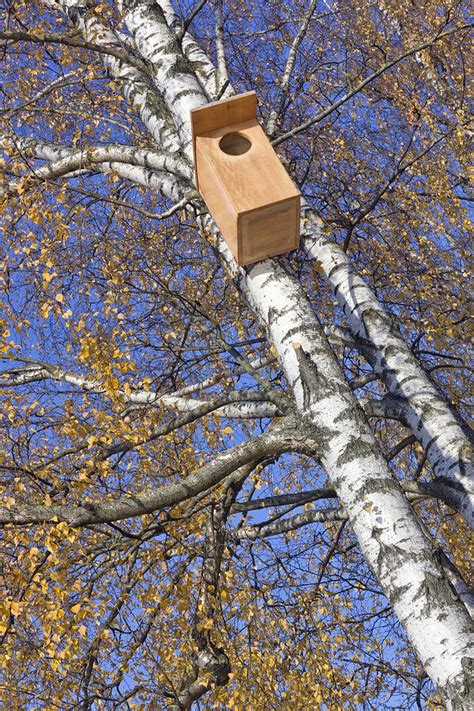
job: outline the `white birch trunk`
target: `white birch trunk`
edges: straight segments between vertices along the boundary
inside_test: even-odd
[[[103,62],[112,77],[121,83],[124,95],[133,107],[137,109],[144,124],[158,144],[170,152],[179,151],[180,143],[178,139],[168,111],[160,95],[150,84],[146,76],[142,74],[132,65],[124,62],[112,56],[102,55]],[[97,44],[121,49],[122,45],[112,30],[103,23],[95,12],[88,7],[88,3],[84,0],[58,0],[53,3],[53,7],[59,5],[86,40]]]
[[[428,377],[401,336],[398,328],[387,314],[367,285],[354,271],[346,254],[323,233],[312,213],[307,211],[309,217],[304,245],[309,254],[319,262],[336,299],[343,309],[353,336],[368,340],[375,348],[375,357],[371,358],[374,370],[383,380],[389,392],[393,395],[403,398],[410,406],[404,410],[407,423],[421,444],[437,478],[438,485],[444,489],[443,498],[462,514],[472,527],[474,520],[474,485],[473,448],[472,444],[432,381]]]
[[[457,692],[466,693],[467,683],[464,665],[469,656],[471,642],[469,617],[463,605],[454,599],[452,590],[434,555],[432,545],[422,532],[412,510],[398,484],[390,472],[366,421],[353,396],[299,283],[276,260],[266,260],[251,268],[247,274],[240,274],[240,287],[248,296],[266,327],[293,390],[299,411],[315,426],[321,444],[318,455],[332,481],[358,539],[361,549],[406,631],[427,672],[446,697],[454,699]]]
[[[190,144],[192,139],[189,116],[191,110],[208,103],[203,88],[185,57],[181,54],[178,41],[166,22],[164,14],[158,3],[151,0],[119,0],[119,6],[123,12],[125,21],[143,58],[151,64],[155,82],[173,118],[182,142],[181,148],[191,158]]]
[[[159,4],[163,12],[165,20],[170,28],[181,41],[181,45],[184,55],[190,63],[196,75],[210,100],[214,99],[217,93],[217,69],[189,32],[185,32],[182,36],[181,27],[181,23],[172,6],[170,0],[160,0]]]

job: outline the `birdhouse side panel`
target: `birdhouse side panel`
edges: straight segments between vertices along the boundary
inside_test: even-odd
[[[237,223],[238,215],[224,188],[218,178],[212,166],[208,160],[206,152],[203,148],[198,138],[196,142],[196,167],[198,188],[211,214],[235,259],[237,260],[238,256],[237,229]]]
[[[240,265],[252,264],[267,257],[276,256],[294,250],[299,246],[300,232],[300,199],[298,195],[290,199],[276,203],[244,214],[239,217],[238,242],[239,249],[237,260]]]

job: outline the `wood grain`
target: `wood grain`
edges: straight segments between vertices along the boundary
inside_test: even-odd
[[[252,119],[256,119],[257,97],[255,92],[249,92],[221,101],[210,103],[203,107],[191,111],[191,121],[193,136],[198,136],[214,130]]]

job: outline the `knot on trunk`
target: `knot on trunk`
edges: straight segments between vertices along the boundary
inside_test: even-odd
[[[215,684],[221,686],[227,683],[229,674],[231,670],[229,658],[222,649],[213,644],[210,640],[207,647],[198,651],[195,656],[194,663],[200,670],[211,675]]]

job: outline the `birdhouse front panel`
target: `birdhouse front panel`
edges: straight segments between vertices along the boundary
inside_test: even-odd
[[[256,119],[256,95],[252,92],[225,101],[212,104],[192,112],[193,138],[197,185],[212,215],[238,264],[248,264],[295,249],[299,243],[300,193],[292,182]]]

